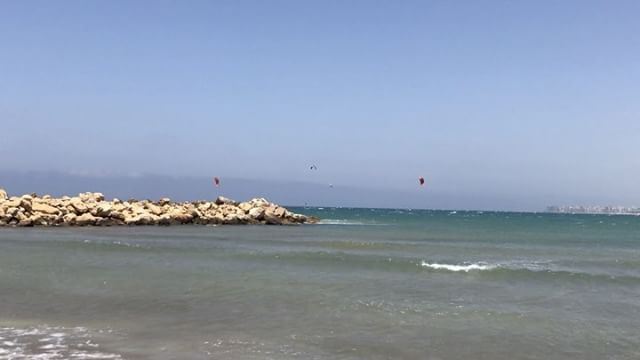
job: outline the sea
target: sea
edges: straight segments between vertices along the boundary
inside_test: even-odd
[[[292,210],[321,218],[320,224],[287,226],[198,226],[83,228],[0,228],[0,359],[470,359],[640,359],[640,217],[595,215],[395,209],[292,208]]]

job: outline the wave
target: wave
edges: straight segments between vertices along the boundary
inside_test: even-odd
[[[341,219],[323,219],[318,222],[319,225],[354,225],[363,226],[380,225],[384,225],[386,224],[370,223]]]
[[[436,270],[442,270],[442,269],[454,272],[461,272],[459,271],[468,272],[474,270],[491,270],[496,268],[499,266],[490,264],[480,263],[474,263],[461,265],[445,264],[433,263],[429,263],[422,261],[420,266],[430,268]]]
[[[552,279],[566,281],[602,281],[610,283],[614,283],[635,284],[640,283],[640,276],[632,274],[615,274],[604,272],[595,272],[578,269],[561,268],[545,262],[539,263],[515,263],[491,264],[483,262],[455,264],[451,264],[429,263],[423,260],[419,265],[432,271],[461,272],[467,273],[472,272],[477,272],[494,279],[518,278],[524,280],[547,280]]]
[[[598,269],[563,265],[548,260],[532,261],[511,260],[499,261],[432,261],[425,259],[416,258],[406,253],[405,248],[400,252],[384,243],[351,241],[340,242],[314,242],[311,248],[293,252],[290,247],[287,251],[266,251],[237,254],[238,259],[249,259],[255,264],[256,259],[268,263],[276,262],[307,267],[331,268],[336,271],[359,271],[357,270],[409,273],[422,272],[437,274],[451,274],[451,276],[461,276],[474,274],[475,278],[496,281],[519,279],[525,281],[546,281],[601,282],[623,284],[640,284],[640,273],[636,271],[621,271],[606,267]]]

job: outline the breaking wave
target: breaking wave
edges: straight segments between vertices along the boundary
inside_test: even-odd
[[[323,225],[354,225],[361,226],[380,225],[384,225],[386,224],[370,223],[357,221],[340,219],[323,219],[318,222],[318,224]]]
[[[428,263],[423,260],[420,266],[430,268],[436,270],[446,270],[456,272],[461,272],[459,271],[467,272],[475,270],[490,270],[494,269],[498,267],[497,265],[493,265],[482,263],[475,263],[459,265],[450,264]]]
[[[482,262],[456,264],[436,263],[430,263],[423,260],[418,265],[431,271],[458,272],[470,273],[475,272],[481,273],[490,278],[506,278],[528,280],[539,280],[584,281],[600,281],[610,283],[612,282],[630,284],[636,284],[640,283],[640,276],[636,273],[614,273],[608,272],[606,268],[599,271],[563,267],[545,262],[512,262],[493,264]]]

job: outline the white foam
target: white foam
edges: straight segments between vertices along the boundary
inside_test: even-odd
[[[318,224],[327,225],[367,225],[363,223],[362,222],[358,222],[346,220],[334,219],[324,219],[318,222]]]
[[[496,265],[485,264],[481,263],[475,263],[460,265],[449,264],[429,263],[422,261],[421,266],[437,270],[446,270],[456,272],[462,271],[467,272],[474,270],[489,270],[493,269],[497,267]]]
[[[99,345],[91,342],[92,334],[88,329],[79,327],[75,328],[54,327],[40,326],[24,328],[0,327],[0,347],[0,360],[22,359],[39,360],[68,359],[123,359],[120,354],[102,352],[97,349]],[[12,339],[11,341],[5,339]]]
[[[77,353],[73,353],[72,352],[71,357],[75,358],[88,359],[122,359],[121,355],[115,354],[110,354],[98,352],[94,353],[78,352]]]
[[[339,219],[323,219],[318,222],[319,225],[345,225],[354,226],[352,225],[361,226],[386,226],[390,224],[381,223],[363,222],[347,220]]]

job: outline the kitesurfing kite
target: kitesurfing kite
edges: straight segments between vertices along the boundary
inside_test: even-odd
[[[218,177],[214,177],[213,180],[215,186],[218,187],[219,187],[220,183],[220,179]]]
[[[420,176],[418,179],[420,186],[424,186],[425,182],[425,181],[424,177]]]
[[[317,166],[315,165],[311,165],[310,168],[310,170],[318,170]]]

